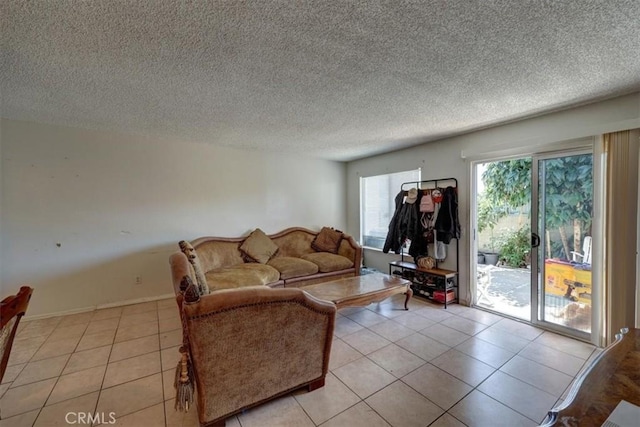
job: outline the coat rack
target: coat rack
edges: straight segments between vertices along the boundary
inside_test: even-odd
[[[442,179],[414,181],[405,182],[401,184],[401,190],[406,195],[410,188],[415,188],[424,194],[428,191],[439,189],[442,193],[446,187],[453,187],[457,195],[458,183],[457,178],[442,178]],[[456,253],[455,270],[458,271],[459,261],[459,243],[456,238]],[[401,250],[401,261],[404,261],[404,244]],[[439,267],[440,262],[436,261],[436,267]]]
[[[411,287],[415,295],[435,300],[443,304],[446,310],[448,302],[457,302],[458,283],[459,249],[458,237],[454,236],[451,241],[455,240],[455,268],[451,270],[440,268],[441,261],[436,258],[435,267],[431,269],[421,268],[412,261],[407,263],[404,259],[404,243],[401,247],[401,260],[389,262],[389,274],[398,274],[411,281]],[[401,184],[401,192],[407,195],[410,188],[415,188],[423,195],[436,189],[440,190],[444,194],[446,188],[450,187],[454,189],[457,199],[457,178],[445,178],[433,180],[412,181]],[[434,238],[434,249],[437,244]]]

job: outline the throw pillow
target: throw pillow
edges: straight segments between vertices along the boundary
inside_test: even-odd
[[[240,247],[240,249],[243,253],[259,263],[265,264],[275,255],[279,248],[261,229],[257,228],[245,240]]]
[[[323,227],[311,244],[311,247],[317,251],[324,252],[337,253],[341,242],[343,238],[343,234],[341,231],[331,228],[327,227]]]
[[[179,242],[179,246],[181,250],[185,255],[189,261],[193,268],[196,278],[198,289],[200,295],[204,295],[209,294],[209,288],[207,283],[206,278],[202,269],[195,249],[188,241],[183,240]]]

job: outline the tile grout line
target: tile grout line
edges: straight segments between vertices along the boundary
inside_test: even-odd
[[[335,337],[343,342],[348,348],[352,349],[361,355],[355,360],[359,360],[363,357],[394,377],[393,381],[365,398],[362,398],[356,393],[337,376],[332,372],[335,370],[350,363],[353,363],[354,361],[347,362],[341,366],[337,366],[332,370],[329,371],[333,376],[351,392],[358,397],[358,401],[352,405],[324,421],[323,424],[345,412],[352,408],[361,402],[368,406],[386,422],[389,422],[366,403],[365,400],[395,383],[397,381],[399,381],[424,398],[431,402],[428,398],[403,381],[403,378],[428,364],[447,374],[459,380],[456,376],[450,374],[439,367],[432,364],[431,362],[434,358],[427,360],[407,349],[399,345],[394,341],[383,336],[371,328],[379,324],[391,321],[400,326],[412,330],[410,336],[417,334],[424,337],[431,339],[447,347],[447,351],[454,350],[458,351],[472,359],[485,364],[482,360],[478,359],[472,355],[460,351],[456,348],[471,339],[469,338],[476,338],[500,349],[511,352],[509,349],[477,337],[477,334],[481,332],[471,335],[463,341],[453,346],[421,333],[420,331],[433,326],[448,326],[441,323],[445,320],[451,319],[453,317],[449,317],[437,321],[420,314],[414,313],[434,323],[433,324],[417,331],[402,324],[402,323],[395,321],[395,317],[387,317],[371,309],[365,308],[351,314],[355,314],[367,309],[372,313],[385,318],[384,320],[369,326],[364,325],[352,319],[345,315],[340,316],[345,317],[361,327],[361,329],[341,337]],[[397,377],[375,361],[369,357],[371,354],[384,348],[391,346],[391,344],[396,346],[424,362],[423,364],[400,377]],[[475,387],[472,386],[470,391],[454,403],[449,409],[453,408],[475,390],[503,406],[528,419],[530,418],[513,408],[484,393],[478,389],[484,382],[498,371],[534,388],[550,394],[547,390],[540,389],[533,385],[519,379],[505,372],[500,370],[506,364],[517,356],[519,356],[528,361],[561,373],[567,374],[555,368],[540,363],[521,354],[530,344],[535,342],[545,332],[543,332],[532,339],[525,339],[528,343],[524,347],[513,353],[505,362],[501,363],[499,367],[496,367],[486,364],[493,369],[492,373],[484,379]],[[388,341],[388,344],[379,349],[373,351],[368,354],[364,354],[342,339],[363,330],[369,331],[376,336]],[[165,422],[165,425],[168,425],[169,419],[167,412],[167,407],[166,403],[171,399],[165,401],[164,390],[165,381],[162,368],[162,351],[176,346],[170,346],[164,349],[160,345],[160,336],[180,329],[181,328],[175,328],[170,331],[160,332],[159,329],[160,317],[159,309],[156,301],[156,319],[158,323],[158,333],[119,342],[124,343],[137,339],[155,335],[157,336],[159,346],[158,355],[160,358],[160,371],[162,394],[163,414]],[[61,373],[57,376],[56,381],[47,398],[44,405],[38,409],[38,413],[35,418],[36,422],[41,415],[41,411],[46,407],[46,402],[48,402],[64,371],[68,366],[74,354],[78,354],[77,349],[81,340],[86,336],[86,332],[91,322],[90,320],[85,327],[84,331],[73,351],[66,361]],[[114,345],[119,343],[115,343],[115,338],[122,325],[121,324],[122,319],[125,315],[121,312],[118,318],[118,324],[110,345],[110,349],[105,368],[105,372],[103,376],[101,384],[96,402],[96,409],[102,395],[103,387],[107,371],[109,364],[109,360],[112,354]],[[65,317],[61,317],[56,326],[48,335],[47,333],[43,342],[24,365],[16,377],[20,375],[24,371],[35,355],[60,326],[60,324]],[[495,326],[500,320],[489,325],[475,320],[462,315],[457,312],[452,311],[450,314],[466,321],[473,322],[484,325],[485,327],[483,331]],[[118,384],[108,388],[108,389],[157,374],[157,371],[156,373],[148,375]],[[446,414],[447,414],[457,420],[457,418],[447,410],[443,410],[443,413],[438,416],[433,422],[435,422]],[[292,395],[307,417],[311,418],[304,408],[297,400],[295,395]],[[597,348],[595,346],[591,351],[589,356],[585,359],[582,366],[584,366]],[[126,414],[125,416],[130,415],[149,408],[156,405],[155,404],[146,407],[138,409],[130,414]],[[422,307],[412,307],[414,311],[429,307],[427,304],[420,304]],[[496,326],[495,329],[499,330],[507,334],[512,335],[512,332]],[[91,392],[55,403],[61,403],[71,399],[77,398],[95,392]],[[565,389],[564,394],[574,381],[577,375],[572,376],[573,380]],[[142,355],[139,355],[127,357],[116,362],[118,362]],[[242,427],[242,423],[239,417],[235,415],[235,417],[240,425]],[[153,310],[149,310],[141,313],[130,313],[133,315],[145,313]],[[541,343],[536,343],[545,347],[554,348]],[[562,399],[562,395],[556,399],[556,403]],[[468,334],[455,328],[452,328],[461,333]],[[156,352],[154,351],[141,354],[144,355]],[[63,327],[70,327],[76,325],[71,325],[61,326]],[[559,351],[566,354],[571,354],[560,350]],[[573,355],[572,356],[582,359],[583,358]],[[12,416],[17,416],[22,414],[15,414]],[[317,425],[312,419],[313,425]],[[99,311],[95,310],[93,315]],[[167,309],[171,307],[166,307],[162,309]],[[407,314],[412,314],[412,312],[407,312]],[[507,319],[507,317],[503,317],[502,319]],[[51,356],[55,358],[60,356]],[[465,384],[470,385],[465,382],[461,380]],[[107,319],[99,319],[102,320],[109,320]],[[87,351],[92,349],[82,350]],[[9,383],[12,384],[15,380]],[[27,385],[32,383],[22,384]]]
[[[33,425],[35,426],[43,411],[46,406],[47,408],[47,403],[51,397],[54,390],[59,382],[61,377],[62,377],[62,373],[68,364],[73,354],[74,354],[87,327],[90,322],[88,322],[83,331],[83,333],[78,340],[75,346],[73,351],[69,354],[66,362],[60,373],[57,377],[56,380],[47,397],[40,408],[38,414],[34,420]],[[61,319],[54,330],[60,327]],[[73,325],[67,325],[70,326],[75,326]],[[46,360],[45,358],[41,360]]]
[[[477,359],[471,355],[466,355],[469,357],[473,358],[473,359],[485,364],[493,369],[493,372],[479,383],[475,386],[471,386],[473,385],[467,383],[463,380],[445,371],[441,368],[437,366],[432,364],[431,361],[426,361],[426,364],[428,364],[438,369],[448,375],[450,375],[468,385],[472,387],[470,391],[463,396],[450,407],[449,409],[453,408],[456,405],[461,401],[467,396],[475,390],[476,390],[486,396],[493,399],[495,401],[508,408],[525,417],[526,418],[531,420],[529,417],[513,408],[512,408],[501,402],[495,399],[478,389],[482,383],[486,381],[497,372],[499,371],[504,374],[508,375],[506,372],[500,371],[500,368],[496,368],[492,366],[487,364],[481,360]],[[417,390],[416,390],[408,384],[401,379],[405,377],[405,376],[425,366],[424,364],[419,367],[415,369],[401,378],[396,378],[396,380],[399,380],[417,393],[438,407],[439,407],[439,406],[423,395]],[[457,346],[455,346],[451,347],[448,343],[443,343],[434,338],[431,338],[438,342],[449,347],[449,350],[453,349],[455,350]],[[518,353],[514,353],[511,357],[500,366],[501,367],[503,366],[516,356],[519,355],[519,351]],[[468,319],[455,313],[452,314],[463,319],[475,322],[474,320]],[[521,381],[525,384],[527,384],[537,389],[539,389],[538,388],[521,380],[514,377],[511,377],[519,381]],[[466,340],[457,345],[460,345],[465,342],[474,337],[476,336],[474,335],[470,335]],[[443,413],[448,413],[449,410],[447,408],[438,418],[443,417],[441,416],[445,414]],[[377,393],[385,388],[389,386],[390,385],[388,385],[379,390],[374,393],[373,394]],[[377,365],[377,363],[369,358],[368,355],[365,355],[367,358]],[[484,330],[494,325],[490,325],[483,329]],[[415,356],[420,358],[421,360],[425,360],[416,355],[414,354]],[[436,323],[436,324],[440,324],[442,325],[441,321]],[[534,340],[526,340],[531,343]],[[547,393],[549,393],[548,392],[544,390],[540,390]],[[465,332],[461,331],[457,331],[466,334]],[[384,369],[384,367],[380,366],[380,368]],[[420,330],[415,332],[420,333]],[[364,402],[365,398],[361,400]],[[455,418],[456,417],[450,414],[448,414],[454,417]],[[393,341],[390,343],[395,344]],[[493,322],[495,323],[493,324],[497,323],[499,322]],[[496,344],[488,343],[494,345]],[[388,372],[386,369],[384,371]],[[444,409],[442,408],[440,406],[440,409]],[[533,420],[531,421],[538,422]],[[477,322],[475,323],[479,323],[481,322]],[[388,422],[386,419],[384,420]],[[375,334],[375,331],[371,331],[374,332]],[[480,330],[478,333],[481,332]],[[467,353],[462,353],[465,354]],[[544,366],[546,365],[541,365]],[[436,421],[435,419],[434,422]]]
[[[37,408],[38,412],[34,421],[34,426],[42,411],[45,406],[60,378],[61,374],[55,377],[47,378],[36,381],[29,383],[24,384],[14,387],[17,388],[28,385],[33,384],[41,381],[45,381],[50,379],[57,378],[47,397],[40,408]],[[54,332],[60,325],[61,319],[60,319],[55,326],[42,343],[25,364],[21,371],[16,378],[22,373],[31,362],[33,358],[42,347],[47,341]],[[36,409],[28,410],[23,412],[14,414],[10,417],[6,418],[6,419],[25,414],[32,411],[35,411]],[[71,357],[73,353],[69,353],[69,357],[65,363],[65,367]],[[11,385],[5,392],[2,397],[11,389]],[[42,360],[46,360],[50,358],[44,358],[34,362],[38,362]],[[53,356],[51,357],[58,357],[63,355]],[[11,383],[13,385],[15,378]],[[74,325],[69,325],[72,326]],[[25,329],[26,331],[26,326]],[[76,346],[77,348],[77,343]],[[75,347],[74,350],[75,352]],[[63,369],[64,371],[64,366]]]
[[[359,353],[364,356],[355,360],[342,366],[345,366],[358,360],[365,358],[394,377],[394,381],[378,390],[372,393],[368,397],[362,398],[336,375],[335,373],[331,372],[345,387],[357,396],[360,400],[355,404],[337,414],[330,418],[330,419],[334,418],[360,403],[363,403],[373,410],[382,419],[390,425],[392,426],[394,425],[381,414],[369,405],[367,404],[366,399],[378,393],[387,388],[398,381],[405,385],[422,397],[433,404],[444,411],[438,418],[440,418],[444,413],[448,412],[436,404],[409,385],[405,383],[402,379],[397,377],[383,367],[378,364],[368,356],[371,354],[380,349],[374,351],[368,354],[363,354],[359,350],[355,349]],[[385,346],[381,348],[385,348],[393,344],[403,349],[416,357],[421,360],[425,362],[425,363],[403,376],[403,377],[420,368],[430,363],[418,355],[398,345],[393,341],[389,340],[381,335],[375,331],[371,330],[370,327],[377,325],[377,323],[368,327],[359,323],[353,319],[349,319],[360,325],[365,329],[370,331],[374,334],[390,342]],[[394,322],[401,326],[412,330],[413,333],[407,336],[414,335],[419,332],[399,323],[400,322]],[[393,319],[388,318],[384,321],[392,321]],[[348,342],[343,340],[347,345],[351,347]],[[448,345],[443,343],[445,346],[452,348]],[[441,323],[439,322],[435,322],[434,325]],[[352,334],[358,333],[360,331],[357,331]],[[425,335],[419,334],[423,336]],[[441,368],[435,367],[439,369]],[[326,420],[325,424],[328,420]]]

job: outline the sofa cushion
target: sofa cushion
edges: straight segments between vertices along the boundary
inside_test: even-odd
[[[206,273],[206,277],[211,291],[223,289],[237,288],[251,286],[267,285],[276,282],[280,279],[280,272],[271,266],[255,263],[246,263],[224,268],[213,270]]]
[[[302,259],[312,262],[319,266],[319,272],[324,272],[322,273],[337,271],[347,269],[353,267],[353,261],[343,256],[326,252],[315,252],[317,253],[306,254],[302,256]]]
[[[343,233],[339,231],[332,228],[327,227],[323,227],[311,244],[311,247],[317,251],[334,253],[334,254],[338,252],[339,247],[343,237]]]
[[[319,267],[314,263],[303,259],[292,257],[275,257],[268,262],[268,265],[273,267],[280,272],[280,279],[284,280],[292,278],[310,275],[317,273],[319,271]]]
[[[273,255],[278,251],[278,247],[261,229],[257,228],[245,240],[240,247],[241,251],[252,259],[262,264],[266,264]]]
[[[196,278],[198,289],[200,295],[207,295],[210,291],[198,257],[197,253],[195,249],[191,244],[191,243],[185,240],[179,241],[179,246],[184,255],[186,256],[193,268]]]

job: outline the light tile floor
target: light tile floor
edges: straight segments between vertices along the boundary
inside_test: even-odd
[[[401,309],[404,297],[400,296],[363,308],[342,309],[338,314],[329,372],[325,386],[311,393],[301,390],[228,419],[227,426],[423,426],[534,426],[543,420],[548,410],[560,402],[574,378],[587,361],[600,351],[593,346],[483,311],[458,305],[440,306],[414,297],[408,312]],[[128,426],[198,426],[195,408],[185,415],[173,409],[173,379],[181,337],[180,321],[174,299],[164,300],[54,318],[22,322],[0,390],[0,427],[87,425],[82,413],[98,416],[97,424]]]

